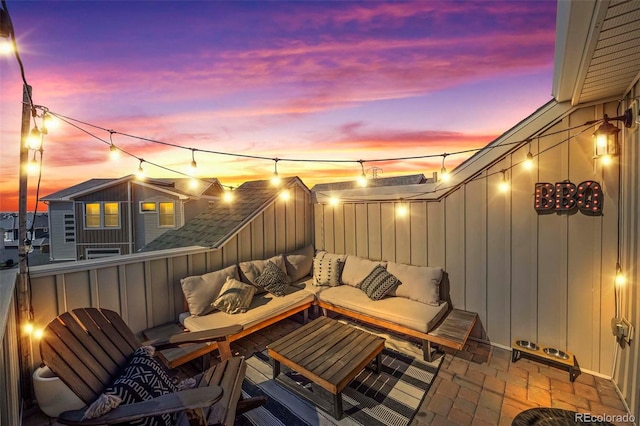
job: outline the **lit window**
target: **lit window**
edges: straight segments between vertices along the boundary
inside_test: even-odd
[[[159,202],[159,227],[175,227],[175,211],[173,202]]]
[[[104,227],[119,227],[119,203],[115,202],[110,203],[104,203]]]
[[[85,226],[88,228],[101,228],[101,207],[100,203],[90,203],[85,205]]]
[[[140,211],[144,213],[145,212],[155,212],[156,210],[156,203],[154,202],[141,202],[140,205]]]

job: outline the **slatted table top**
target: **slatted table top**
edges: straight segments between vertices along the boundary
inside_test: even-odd
[[[379,354],[384,347],[385,339],[326,317],[320,317],[267,346],[270,357],[296,371],[334,394],[341,392],[355,376]]]

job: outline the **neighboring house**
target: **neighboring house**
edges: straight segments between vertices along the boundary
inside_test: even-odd
[[[311,222],[304,225],[300,218],[310,218],[310,191],[298,177],[282,179],[281,185],[273,186],[269,180],[265,180],[246,182],[233,191],[232,201],[212,204],[207,210],[190,220],[181,228],[167,232],[144,247],[141,251],[147,251],[196,246],[215,248],[221,247],[249,226],[258,226],[264,234],[278,235],[277,241],[256,240],[249,243],[247,250],[238,247],[239,252],[270,253],[281,252],[298,247],[311,239]],[[298,218],[297,226],[292,220],[286,224],[275,217]],[[287,191],[287,200],[281,197],[283,191]],[[241,245],[245,238],[239,238],[240,242],[235,245]],[[281,213],[278,209],[285,209]]]
[[[10,266],[18,263],[19,237],[19,231],[18,214],[13,212],[0,213],[0,230],[2,234],[2,245],[0,248],[0,264]],[[26,224],[27,234],[27,238],[31,240],[32,251],[40,252],[44,252],[48,251],[49,245],[49,222],[48,213],[37,213],[34,220],[34,213],[27,213],[27,220]],[[30,230],[33,225],[33,231]]]
[[[51,238],[50,258],[55,261],[88,259],[133,253],[167,231],[181,227],[188,220],[207,208],[210,202],[217,201],[224,190],[217,179],[210,179],[206,182],[201,180],[196,188],[191,188],[191,178],[170,179],[164,178],[139,180],[133,175],[112,179],[92,179],[41,198],[49,207]]]

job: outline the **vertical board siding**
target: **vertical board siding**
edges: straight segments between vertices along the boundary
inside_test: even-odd
[[[476,176],[438,200],[405,200],[410,209],[410,217],[398,217],[394,211],[399,201],[360,201],[343,204],[341,216],[335,215],[333,207],[316,203],[314,210],[316,230],[321,230],[324,240],[316,239],[317,248],[333,251],[336,241],[344,240],[345,253],[369,258],[423,265],[444,267],[449,277],[451,301],[454,307],[478,312],[487,340],[507,347],[516,339],[526,339],[574,353],[581,368],[610,376],[614,357],[610,320],[614,316],[613,289],[616,262],[618,185],[616,166],[594,168],[592,134],[596,127],[581,127],[585,122],[600,118],[604,112],[616,116],[616,103],[605,105],[578,109],[547,130],[547,135],[534,139],[500,158]],[[602,183],[605,194],[604,215],[593,217],[577,212],[573,214],[538,214],[534,209],[534,186],[536,182],[557,183],[566,180],[578,184],[586,179]],[[627,224],[623,234],[629,235],[627,245],[635,257],[627,255],[626,266],[636,278],[638,257],[638,137],[636,128],[623,149],[623,182],[623,199],[627,201],[623,214]],[[617,360],[619,380],[629,401],[638,404],[638,346],[632,342],[632,347],[621,351],[623,356]],[[622,313],[639,327],[638,285],[626,289],[629,301]],[[502,179],[502,170],[507,170],[506,175],[511,188],[504,194],[497,188]],[[522,164],[530,150],[534,156],[534,166],[529,170]]]
[[[0,339],[0,395],[0,425],[17,425],[21,423],[21,408],[22,402],[20,396],[20,371],[18,349],[19,344],[17,330],[18,330],[16,310],[15,292],[11,291],[10,301],[6,301],[8,305],[7,317],[0,320],[5,324]]]

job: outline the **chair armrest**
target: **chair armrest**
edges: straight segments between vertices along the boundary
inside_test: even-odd
[[[146,401],[131,404],[121,405],[111,411],[103,416],[91,419],[83,419],[85,409],[62,412],[56,421],[69,425],[102,425],[123,422],[180,411],[197,408],[208,407],[216,403],[222,397],[223,391],[221,387],[217,386],[207,386],[209,387],[196,388],[168,394]]]
[[[154,339],[143,342],[142,345],[148,345],[153,346],[158,350],[165,349],[188,343],[202,343],[217,340],[223,340],[228,336],[238,333],[243,330],[243,326],[238,324],[230,326],[194,332],[185,332],[177,334],[161,339]]]

